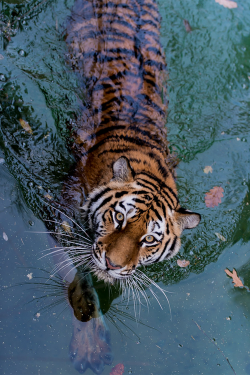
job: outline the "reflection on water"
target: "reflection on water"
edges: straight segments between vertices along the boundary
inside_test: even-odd
[[[249,61],[250,8],[248,3],[238,2],[238,9],[231,11],[214,2],[162,1],[159,6],[162,19],[161,34],[169,69],[168,91],[169,95],[168,138],[181,160],[178,170],[178,187],[181,201],[202,214],[203,220],[196,232],[184,234],[182,253],[177,257],[191,261],[189,268],[181,269],[176,265],[176,258],[169,262],[150,267],[146,271],[151,278],[175,293],[170,296],[172,322],[163,296],[159,298],[164,307],[163,311],[152,301],[147,316],[147,309],[142,306],[141,316],[148,325],[155,327],[157,332],[140,325],[135,330],[140,340],[131,333],[129,339],[120,336],[114,326],[109,326],[114,360],[113,364],[124,363],[125,371],[143,375],[172,373],[192,375],[201,372],[205,374],[229,374],[231,370],[223,359],[194,325],[193,318],[209,336],[215,338],[219,346],[230,360],[237,374],[250,374],[249,339],[249,298],[246,290],[234,289],[224,272],[224,268],[235,269],[249,287],[249,81],[250,72]],[[79,112],[84,99],[80,94],[78,79],[65,64],[65,44],[61,36],[74,0],[49,2],[3,1],[0,22],[14,22],[14,31],[5,29],[10,38],[2,38],[0,67],[1,133],[0,138],[1,156],[6,161],[0,165],[0,205],[1,283],[3,287],[27,281],[27,274],[39,275],[30,267],[46,268],[49,257],[38,260],[47,244],[47,235],[29,234],[34,231],[46,231],[38,219],[50,219],[65,220],[43,202],[47,193],[57,202],[63,182],[75,160],[67,149],[68,125],[75,121],[74,114]],[[1,372],[5,374],[70,374],[73,370],[67,355],[72,333],[72,315],[67,314],[67,308],[56,320],[58,313],[54,306],[47,315],[33,316],[40,311],[34,304],[25,304],[38,293],[23,287],[5,290],[2,295],[0,312],[2,337]],[[222,186],[225,192],[221,205],[213,209],[205,208],[203,195],[214,186]],[[104,304],[109,291],[98,293],[102,312],[113,310]],[[33,131],[32,138],[20,125],[20,117],[28,122]],[[213,167],[213,173],[207,175],[202,171],[207,164]],[[193,32],[187,33],[182,19],[188,20]],[[227,239],[222,243],[214,233],[220,233]],[[111,369],[107,366],[102,373],[108,375]],[[8,236],[8,242],[1,237],[4,231]],[[55,224],[47,224],[52,232],[55,228]],[[114,305],[120,301],[116,291]],[[34,5],[38,5],[33,12],[27,14]],[[133,314],[133,307],[126,310]]]

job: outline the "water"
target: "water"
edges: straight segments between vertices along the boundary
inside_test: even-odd
[[[168,291],[171,313],[164,296],[157,292],[163,311],[149,293],[150,308],[141,307],[140,318],[144,325],[126,321],[132,330],[122,327],[126,335],[122,337],[114,325],[109,324],[114,361],[113,366],[121,362],[125,367],[124,373],[153,375],[170,374],[234,374],[226,356],[237,375],[250,374],[249,329],[249,295],[247,289],[235,288],[223,270],[235,268],[246,287],[250,287],[250,257],[248,241],[250,237],[249,152],[250,3],[238,2],[238,9],[230,10],[212,1],[195,1],[191,3],[167,0],[159,2],[162,19],[162,41],[169,69],[169,95],[168,138],[180,161],[178,169],[178,188],[181,204],[202,214],[202,221],[197,228],[182,235],[182,251],[173,259],[147,268],[146,273]],[[66,47],[62,37],[66,19],[74,1],[55,1],[29,2],[23,1],[2,1],[3,33],[0,66],[1,133],[0,138],[0,189],[1,299],[1,373],[8,375],[33,373],[38,374],[77,374],[68,357],[68,349],[72,332],[72,315],[67,305],[53,306],[47,311],[41,309],[56,298],[49,297],[37,302],[34,297],[48,293],[44,290],[39,292],[34,283],[54,266],[51,258],[40,258],[42,250],[49,246],[47,235],[33,233],[46,230],[42,220],[47,216],[42,200],[47,193],[56,200],[63,182],[74,160],[67,148],[68,126],[75,119],[74,114],[79,112],[81,98],[77,79],[65,62]],[[214,208],[205,208],[204,195],[214,186],[223,186],[224,194],[221,205]],[[33,132],[32,136],[20,126],[20,118],[28,122]],[[177,258],[190,260],[190,266],[181,269],[176,262]],[[189,20],[192,31],[187,33],[182,19]],[[204,166],[212,166],[213,173],[204,174]],[[132,303],[124,310],[134,315]],[[225,242],[218,239],[215,232],[225,236]],[[109,374],[112,368],[107,366],[102,374]],[[119,296],[113,303],[114,308],[121,300]],[[3,231],[8,236],[7,242],[2,236]],[[30,285],[11,286],[25,283]],[[94,373],[87,369],[86,374]],[[32,274],[31,280],[26,276]]]

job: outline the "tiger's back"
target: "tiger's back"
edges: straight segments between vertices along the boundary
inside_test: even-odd
[[[84,190],[87,199],[84,208],[89,225],[95,232],[95,242],[93,246],[93,258],[100,277],[108,280],[130,276],[138,265],[152,263],[174,255],[180,248],[180,235],[183,229],[197,226],[200,216],[181,209],[177,196],[174,171],[167,144],[165,124],[166,120],[166,105],[163,101],[164,82],[166,75],[166,66],[159,39],[160,19],[157,6],[154,0],[98,0],[88,1],[76,0],[68,26],[66,39],[69,49],[72,67],[86,80],[87,92],[86,100],[87,104],[83,110],[75,138],[78,161],[75,173],[79,188]],[[119,222],[118,216],[125,219]],[[154,240],[145,242],[145,238]]]

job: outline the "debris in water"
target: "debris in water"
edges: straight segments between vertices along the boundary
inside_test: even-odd
[[[29,124],[25,120],[21,119],[19,119],[20,125],[21,123],[22,128],[30,134],[33,134],[33,132]]]
[[[189,20],[184,19],[183,21],[186,31],[187,33],[188,31],[188,33],[192,31],[192,29],[188,21]]]
[[[177,261],[178,266],[183,268],[188,266],[190,263],[191,262],[187,260],[183,260],[179,259]]]

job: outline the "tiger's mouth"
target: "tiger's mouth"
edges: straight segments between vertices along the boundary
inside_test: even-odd
[[[95,246],[93,246],[92,250],[93,270],[95,274],[99,279],[103,280],[112,284],[117,280],[125,279],[126,278],[130,277],[134,271],[135,270],[128,270],[126,265],[123,267],[119,265],[115,265],[109,257],[107,256],[105,251],[102,251],[102,255],[98,255],[95,250]]]

